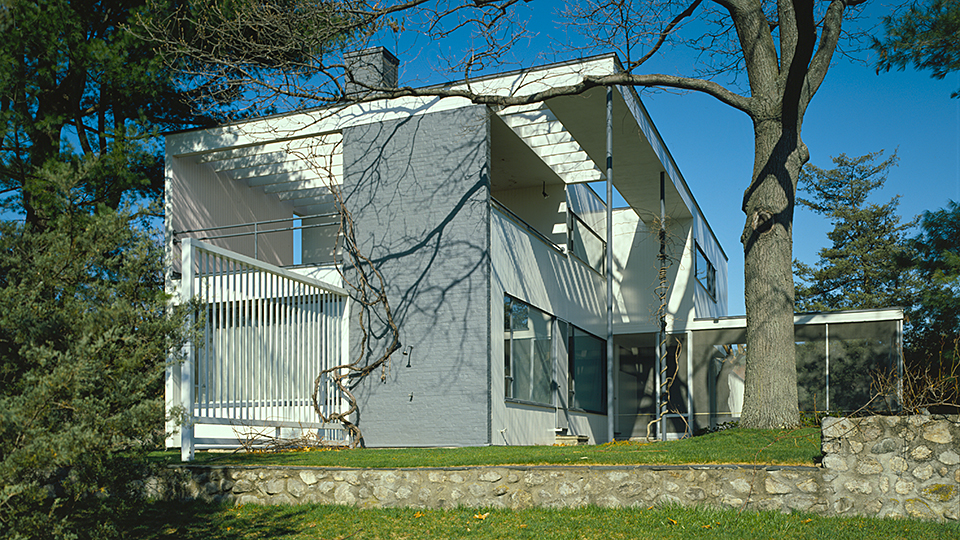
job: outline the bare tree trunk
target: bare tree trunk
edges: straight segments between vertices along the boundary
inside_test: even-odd
[[[792,276],[792,227],[794,202],[799,171],[808,158],[808,151],[799,138],[799,130],[784,126],[779,119],[755,120],[755,155],[754,180],[744,196],[743,209],[747,218],[742,238],[745,260],[745,302],[747,321],[747,356],[744,404],[740,426],[767,429],[796,426],[799,422],[793,323],[794,287]]]

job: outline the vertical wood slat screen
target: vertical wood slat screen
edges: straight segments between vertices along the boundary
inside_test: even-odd
[[[183,243],[183,281],[190,280],[192,286],[181,289],[191,293],[197,304],[194,316],[201,326],[194,344],[188,350],[186,361],[181,367],[181,385],[188,384],[193,398],[180,398],[187,418],[194,424],[229,424],[233,425],[317,428],[326,440],[343,438],[342,429],[319,421],[311,400],[315,378],[325,369],[342,364],[347,296],[342,289],[196,240],[186,239]],[[318,394],[324,414],[338,411],[343,404],[328,376]]]

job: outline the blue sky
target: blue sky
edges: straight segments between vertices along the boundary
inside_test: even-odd
[[[950,199],[960,201],[960,99],[950,99],[950,93],[960,88],[960,72],[941,80],[931,79],[927,72],[906,71],[877,74],[872,67],[875,58],[871,50],[856,54],[858,62],[836,59],[807,112],[801,136],[811,152],[811,163],[822,168],[832,168],[831,156],[843,153],[853,157],[884,149],[886,155],[896,150],[900,159],[882,191],[875,194],[873,201],[883,203],[900,194],[900,211],[906,220],[926,210],[942,208]],[[640,95],[729,258],[729,314],[743,314],[743,256],[739,239],[743,226],[742,195],[749,183],[753,160],[753,134],[748,116],[705,95],[643,90]],[[510,52],[517,65],[505,65],[499,71],[578,56],[558,51],[557,43],[576,44],[578,38],[557,27],[556,3],[537,0],[523,5],[521,17],[530,17],[529,29],[537,35],[522,41]],[[401,84],[415,84],[455,78],[449,74],[438,73],[445,53],[453,54],[467,46],[468,40],[460,35],[434,44],[409,32],[397,37],[388,37],[378,42],[397,53],[401,60]],[[817,251],[826,244],[830,224],[822,217],[798,208],[794,228],[794,258],[811,264],[817,260]],[[645,71],[688,75],[689,56],[669,51],[647,67]],[[886,8],[878,3],[869,14],[882,15]],[[876,24],[876,16],[864,24]]]

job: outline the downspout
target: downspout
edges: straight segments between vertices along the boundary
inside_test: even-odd
[[[614,441],[614,413],[614,372],[613,315],[613,220],[612,216],[613,188],[612,180],[613,176],[613,87],[608,85],[606,97],[606,263],[606,296],[607,304],[606,308],[607,328],[606,356],[607,364],[607,420],[609,440]]]

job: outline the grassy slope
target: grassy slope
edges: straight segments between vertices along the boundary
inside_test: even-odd
[[[817,426],[779,431],[733,429],[677,441],[647,443],[617,442],[594,446],[563,447],[555,446],[437,448],[393,449],[320,450],[278,453],[233,454],[198,452],[195,463],[217,465],[274,465],[356,467],[360,468],[439,467],[488,465],[557,464],[563,465],[668,464],[703,464],[726,463],[754,464],[814,465],[820,454],[820,430]],[[172,463],[179,462],[179,452],[159,452],[154,454],[155,459]]]

